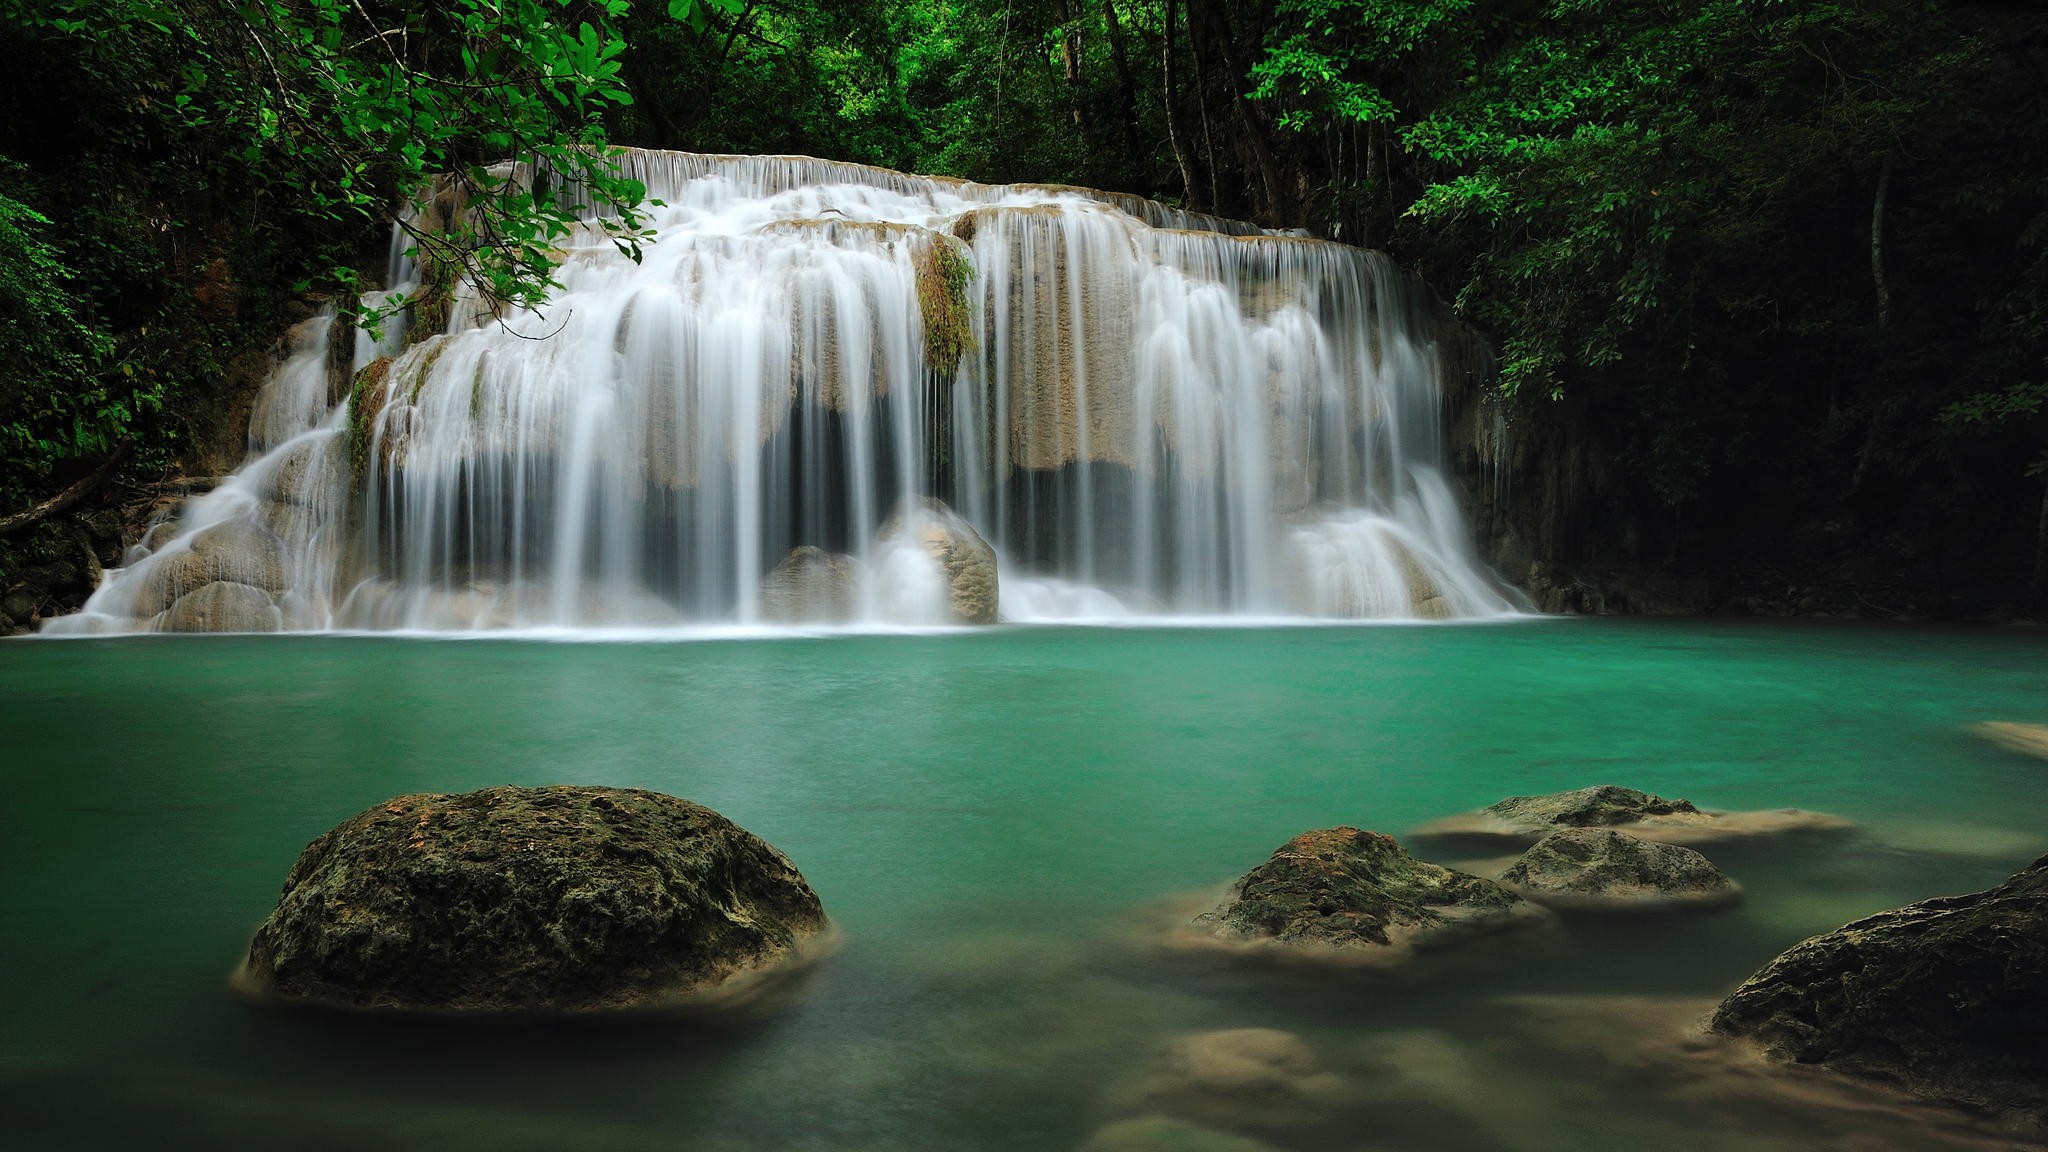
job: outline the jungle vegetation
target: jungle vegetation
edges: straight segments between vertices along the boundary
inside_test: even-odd
[[[509,300],[544,299],[548,247],[566,225],[560,209],[493,174],[499,160],[540,159],[585,178],[620,209],[617,243],[641,244],[638,188],[608,178],[597,158],[613,143],[706,151],[806,153],[970,179],[1086,183],[1391,250],[1498,349],[1498,403],[1552,473],[1573,472],[1583,523],[1550,527],[1548,558],[1566,565],[1715,570],[1752,558],[1827,566],[1842,580],[1938,585],[1989,601],[2045,592],[2048,543],[2048,12],[2029,0],[446,0],[0,0],[0,323],[0,542],[17,568],[34,549],[67,547],[40,506],[105,467],[134,485],[200,468],[257,365],[312,292],[344,300],[379,269],[392,212],[442,177],[491,205],[478,227],[426,252]]]

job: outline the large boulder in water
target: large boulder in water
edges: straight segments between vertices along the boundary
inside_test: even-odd
[[[1980,1110],[2033,1135],[2048,1134],[2048,919],[2048,856],[1996,887],[1971,895],[1937,898],[1877,914],[1794,946],[1745,982],[1713,1013],[1711,1027],[1718,1033],[1753,1041],[1776,1060],[1895,1085],[1917,1094]]]
[[[1544,837],[1498,877],[1501,883],[1531,899],[1553,907],[1625,911],[1677,906],[1710,906],[1731,903],[1740,897],[1740,887],[1702,854],[1684,847],[1648,841],[1605,828],[1567,828]]]
[[[807,545],[792,550],[787,557],[764,577],[761,586],[761,616],[767,620],[784,623],[844,623],[855,619],[862,568],[856,558]]]
[[[1543,918],[1543,910],[1494,881],[1420,861],[1406,853],[1391,836],[1342,826],[1302,833],[1276,851],[1268,861],[1238,880],[1225,904],[1194,919],[1193,932],[1216,943],[1277,950],[1307,958],[1359,963],[1400,960],[1414,951],[1479,933],[1518,926]]]
[[[313,841],[293,866],[277,907],[256,932],[235,984],[259,998],[362,1010],[478,1015],[583,1014],[686,1006],[747,991],[759,977],[808,954],[828,927],[819,900],[786,856],[707,807],[637,788],[495,787],[462,795],[407,795],[370,808]]]
[[[1805,830],[1845,829],[1850,824],[1839,817],[1796,809],[1745,812],[1708,812],[1683,799],[1670,800],[1627,787],[1600,785],[1558,793],[1510,797],[1480,810],[1435,821],[1413,830],[1415,835],[1437,837],[1473,836],[1532,842],[1562,828],[1612,827],[1634,836],[1671,843],[1693,843],[1736,837]]]
[[[951,622],[962,624],[992,624],[997,621],[999,601],[997,558],[992,548],[963,518],[937,499],[922,498],[903,505],[879,530],[878,539],[884,542],[908,542],[921,549],[936,567],[945,589],[946,615]]]

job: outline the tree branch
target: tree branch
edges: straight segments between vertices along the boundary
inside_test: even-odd
[[[131,444],[125,442],[116,448],[115,452],[92,472],[52,498],[23,511],[0,518],[0,536],[8,535],[70,508],[113,476],[130,451]]]

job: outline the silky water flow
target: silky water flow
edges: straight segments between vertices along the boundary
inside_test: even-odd
[[[446,331],[406,333],[401,315],[373,340],[322,315],[302,325],[254,407],[246,465],[148,534],[77,615],[52,622],[48,632],[657,628],[707,624],[941,625],[973,619],[973,595],[1011,621],[1206,617],[1467,618],[1513,613],[1519,605],[1479,562],[1441,464],[1443,379],[1414,283],[1381,254],[1078,188],[978,185],[813,159],[628,152],[620,163],[648,188],[655,237],[636,264],[590,222],[558,250],[559,290],[541,311],[489,307],[458,283]],[[385,297],[401,300],[420,279],[397,232]]]

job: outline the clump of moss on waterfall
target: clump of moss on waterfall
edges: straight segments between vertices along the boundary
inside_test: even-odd
[[[384,385],[392,364],[391,357],[381,357],[371,362],[357,373],[352,384],[349,399],[349,436],[350,458],[357,479],[367,475],[370,449],[374,439],[374,422],[376,414],[375,395]]]
[[[438,361],[447,349],[449,341],[444,338],[435,338],[431,346],[424,354],[419,364],[412,375],[408,395],[408,403],[417,404],[421,394]]]
[[[459,263],[427,242],[419,245],[417,258],[420,271],[419,285],[406,299],[411,312],[411,322],[407,334],[408,345],[420,343],[446,332],[452,316]]]
[[[962,244],[936,234],[916,251],[915,266],[919,304],[924,326],[926,363],[932,371],[950,374],[974,345],[967,291],[973,277],[973,267]]]

